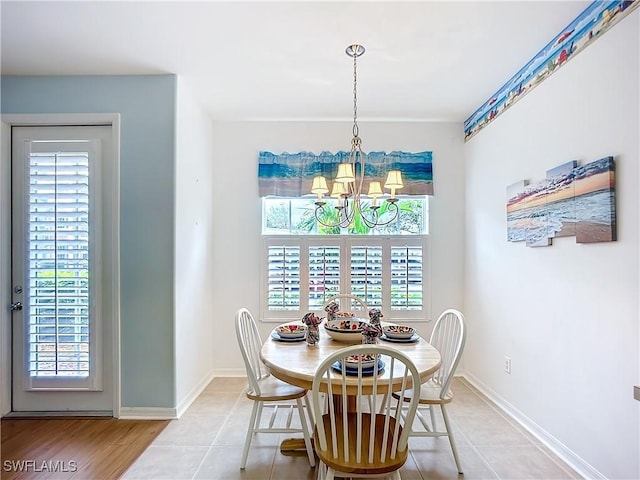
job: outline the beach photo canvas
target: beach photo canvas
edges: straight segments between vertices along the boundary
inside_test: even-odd
[[[578,161],[570,161],[556,167],[547,171],[546,177],[548,183],[547,196],[548,234],[549,238],[567,236],[575,236],[576,232],[576,214],[574,194],[575,190],[574,175],[574,170],[577,166]]]
[[[507,240],[511,242],[516,242],[525,241],[526,237],[527,218],[525,212],[524,199],[526,195],[526,188],[528,184],[528,180],[522,180],[507,186]]]
[[[576,233],[576,243],[584,243],[610,242],[616,240],[615,180],[614,157],[606,157],[574,169],[575,181],[575,201],[577,218]]]
[[[528,247],[550,246],[553,238],[575,236],[577,243],[591,243],[616,241],[615,173],[613,156],[609,156],[579,167],[577,161],[566,162],[547,171],[545,180],[530,185],[525,179],[507,186],[507,241],[525,241]]]
[[[547,179],[542,181],[528,186],[527,194],[524,199],[525,211],[527,222],[526,235],[525,239],[527,247],[541,247],[551,245],[551,240],[548,234],[549,221],[548,223],[547,195],[548,183]]]

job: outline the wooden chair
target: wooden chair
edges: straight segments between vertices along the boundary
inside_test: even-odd
[[[456,369],[461,358],[466,338],[466,330],[463,314],[456,309],[448,309],[441,314],[434,326],[429,342],[438,349],[441,355],[441,365],[429,381],[421,385],[419,396],[419,406],[416,415],[422,425],[423,429],[412,429],[409,436],[435,437],[448,436],[458,473],[463,474],[451,427],[445,406],[453,400],[454,396],[450,386]],[[440,432],[437,427],[433,407],[440,406],[444,422],[445,430]],[[415,399],[414,391],[410,390],[403,395],[393,393],[394,398],[398,399],[403,398],[406,403]],[[430,425],[423,414],[423,410],[429,410],[430,418]]]
[[[405,414],[401,415],[401,404],[387,396],[386,404],[379,407],[375,404],[383,394],[391,389],[397,389],[401,397],[414,385],[420,385],[419,374],[414,364],[405,354],[388,346],[361,344],[342,349],[333,353],[322,362],[316,371],[311,392],[311,399],[316,420],[314,435],[315,449],[320,461],[319,478],[331,480],[336,476],[355,478],[378,478],[387,477],[400,480],[399,470],[406,462],[408,451],[408,434],[418,405],[417,398],[409,401]],[[384,371],[389,373],[389,378],[379,378],[375,364],[375,374],[363,367],[361,359],[352,371],[347,372],[346,366],[336,372],[337,365],[344,365],[347,357],[364,353],[376,355],[376,361],[384,361]],[[330,398],[339,398],[338,405],[330,401],[325,408],[321,389]],[[369,408],[370,398],[375,403]]]
[[[302,403],[302,399],[306,401],[307,410],[311,412],[306,390],[286,383],[270,375],[259,356],[262,343],[255,321],[249,311],[245,308],[240,308],[236,314],[236,335],[245,365],[248,382],[246,397],[254,401],[243,452],[240,469],[245,469],[251,441],[254,433],[302,433],[311,467],[315,466],[315,458],[311,442],[307,420]],[[261,420],[263,408],[269,408],[274,409],[266,427],[261,427]],[[294,428],[291,424],[293,411],[296,407],[302,428]],[[279,412],[287,412],[285,427],[279,427],[276,418]],[[291,400],[295,400],[295,404],[289,403]]]

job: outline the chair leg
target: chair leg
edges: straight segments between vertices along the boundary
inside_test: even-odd
[[[300,419],[301,426],[303,431],[303,436],[309,460],[310,466],[313,467],[315,466],[315,457],[312,445],[311,444],[308,425],[306,415],[305,415],[302,402],[300,398],[297,398],[296,401]]]
[[[437,432],[438,430],[436,422],[435,414],[434,410],[433,405],[429,405],[428,409],[429,409],[431,421],[432,430],[433,432]]]
[[[313,410],[312,410],[308,394],[304,396],[305,400],[305,403],[306,409],[308,413],[308,417],[311,431],[315,428],[315,422]]]
[[[327,480],[327,467],[324,463],[320,462],[320,468],[318,471],[318,480]]]
[[[444,421],[449,440],[452,450],[454,458],[459,474],[463,474],[457,450],[454,439],[453,433],[450,425],[449,420],[444,404],[442,404],[441,409],[443,416]]]
[[[256,424],[256,421],[260,422],[260,415],[258,415],[258,410],[261,414],[261,402],[255,401],[254,402],[245,441],[244,449],[242,457],[240,469],[244,470],[246,466],[247,459],[250,446],[255,428]]]
[[[327,467],[326,475],[325,480],[334,480],[335,476],[335,471],[333,468],[329,467]]]
[[[383,413],[387,403],[389,399],[389,394],[387,393],[385,393],[382,398],[382,400],[380,404],[380,407],[377,413]],[[401,410],[401,415],[402,413],[402,408]],[[399,402],[401,401],[399,400],[398,400]]]

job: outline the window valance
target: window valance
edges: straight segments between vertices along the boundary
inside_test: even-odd
[[[318,155],[308,152],[274,154],[270,152],[260,151],[259,156],[258,174],[259,180],[259,193],[261,197],[270,196],[295,197],[309,194],[313,177],[317,175],[324,175],[330,182],[334,178],[339,163],[349,162],[349,152],[340,151],[334,154],[330,152],[322,152]],[[428,151],[414,153],[393,151],[389,153],[383,152],[368,152],[365,168],[365,178],[383,180],[389,170],[402,170],[405,187],[399,193],[403,195],[433,195],[432,152]]]

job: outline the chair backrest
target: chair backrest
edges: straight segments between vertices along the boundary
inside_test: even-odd
[[[429,343],[435,347],[440,353],[441,357],[441,367],[432,375],[432,380],[441,386],[440,398],[444,398],[449,391],[450,385],[462,354],[466,339],[466,331],[464,317],[460,311],[453,309],[447,309],[440,315],[435,324],[430,337]]]
[[[394,459],[398,453],[406,451],[408,435],[418,406],[419,396],[413,396],[405,412],[406,416],[401,415],[402,405],[386,393],[396,390],[403,399],[406,390],[410,390],[413,385],[420,385],[419,373],[411,360],[403,353],[388,346],[365,344],[360,344],[335,351],[323,361],[315,372],[311,395],[318,437],[318,448],[335,459],[358,464],[373,464],[384,462],[387,458]],[[348,372],[344,366],[346,357],[358,355],[361,360],[364,354],[371,354],[384,363],[383,369],[388,375],[373,374],[362,366],[362,360]],[[329,399],[336,395],[341,396],[342,405],[338,410],[332,401],[328,401],[328,413],[325,413],[325,405],[321,391],[326,392]],[[348,394],[356,397],[355,412],[349,412]],[[353,421],[355,416],[355,431],[345,427],[349,422],[349,415]],[[370,425],[368,436],[363,437],[363,425]],[[339,439],[344,446],[343,451],[338,451]],[[379,412],[372,421],[370,412]],[[329,443],[333,446],[332,451],[327,453]],[[373,369],[378,372],[378,364]],[[399,428],[406,424],[408,428]]]
[[[262,341],[254,319],[251,313],[245,308],[240,308],[236,313],[235,325],[238,344],[242,354],[245,365],[249,388],[249,392],[259,396],[261,394],[258,380],[270,376],[260,357],[260,350],[262,346]]]
[[[340,305],[342,311],[352,311],[355,305],[361,307],[365,315],[361,318],[368,318],[368,308],[365,302],[360,298],[356,296],[348,294],[339,294],[331,297],[326,300],[323,305],[323,310],[330,302],[335,301]]]

